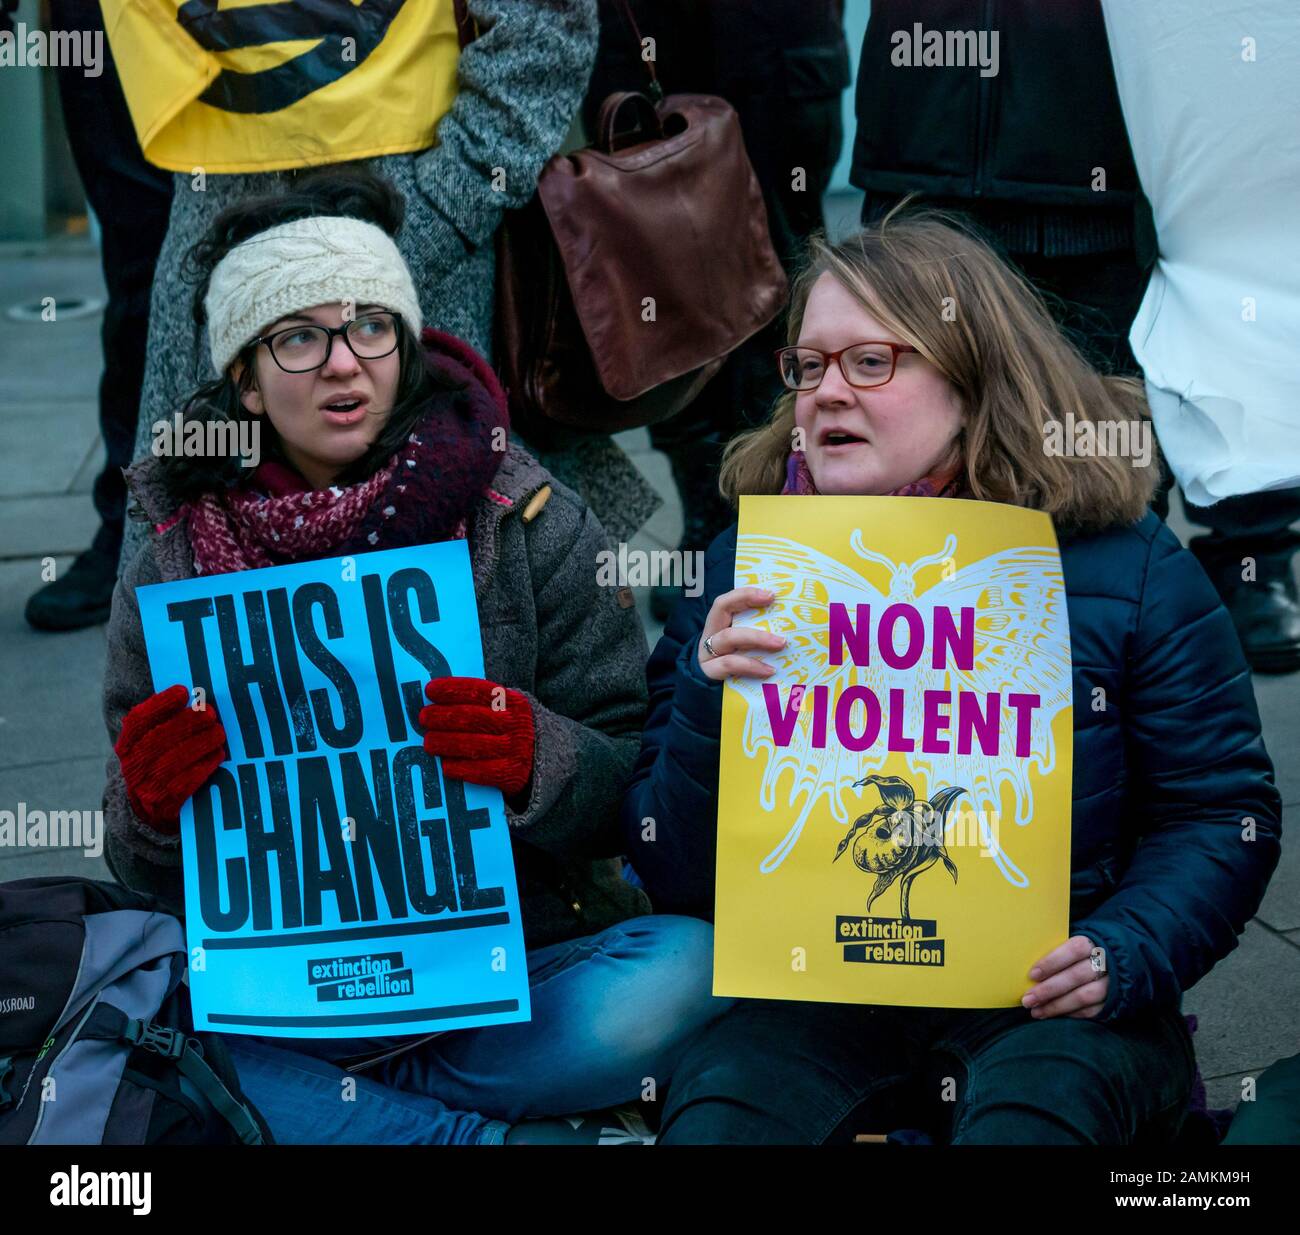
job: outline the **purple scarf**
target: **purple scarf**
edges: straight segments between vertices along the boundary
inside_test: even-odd
[[[960,461],[948,468],[937,470],[891,492],[889,496],[954,497],[965,490],[963,468]],[[803,451],[791,451],[787,462],[785,483],[780,493],[798,495],[818,495],[817,491]]]

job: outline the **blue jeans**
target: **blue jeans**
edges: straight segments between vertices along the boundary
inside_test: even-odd
[[[679,1058],[696,1034],[735,1002],[712,996],[712,926],[696,919],[657,914],[628,920],[597,934],[534,950],[528,954],[532,1019],[528,1022],[448,1032],[360,1073],[350,1075],[331,1061],[402,1039],[273,1039],[226,1035],[244,1092],[262,1112],[277,1142],[323,1144],[501,1144],[509,1125],[529,1116],[563,1115],[615,1105],[664,1090]],[[354,1079],[355,1094],[343,1083]]]
[[[1110,1024],[1067,1016],[1035,1021],[1026,1009],[955,1010],[744,1000],[700,1034],[680,1061],[665,1106],[658,1144],[813,1144],[851,1142],[856,1134],[919,1128],[950,1144],[1161,1144],[1173,1139],[1186,1111],[1195,1065],[1190,1035],[1177,1008],[1158,1009],[1132,1020]]]

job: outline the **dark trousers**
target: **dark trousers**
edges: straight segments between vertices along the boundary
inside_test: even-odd
[[[107,457],[105,466],[94,482],[93,500],[102,524],[95,537],[95,547],[116,559],[122,542],[126,491],[121,470],[132,462],[144,371],[152,278],[167,228],[172,192],[172,175],[147,163],[142,155],[105,35],[103,73],[88,78],[79,67],[61,67],[56,71],[71,150],[88,200],[100,224],[102,266],[108,297],[102,328],[104,363],[99,390],[99,421]],[[50,0],[51,30],[104,29],[99,5],[82,0]]]
[[[1193,522],[1210,529],[1210,539],[1213,547],[1229,550],[1240,544],[1244,550],[1253,550],[1255,554],[1288,553],[1295,547],[1297,537],[1292,528],[1300,519],[1300,488],[1265,491],[1228,498],[1208,507],[1200,507],[1184,502],[1187,517]]]
[[[1035,1021],[1026,1010],[946,1010],[745,1000],[701,1033],[673,1073],[658,1144],[799,1144],[850,1143],[856,1135],[920,1128],[938,1141],[967,1144],[1156,1144],[1171,1141],[1181,1125],[1195,1071],[1192,1043],[1181,1014],[1175,1008],[1116,1025],[1065,1017]]]
[[[1014,254],[1009,257],[1044,295],[1058,323],[1095,368],[1104,373],[1122,376],[1141,376],[1141,371],[1127,339],[1143,295],[1150,272],[1144,271],[1133,248],[1112,252],[1066,257]]]

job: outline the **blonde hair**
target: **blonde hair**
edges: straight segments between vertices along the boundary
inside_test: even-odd
[[[964,411],[961,438],[966,485],[974,497],[1045,511],[1061,526],[1082,531],[1135,522],[1146,511],[1158,480],[1158,467],[1135,467],[1124,457],[1050,455],[1045,448],[1046,426],[1073,413],[1074,422],[1127,421],[1134,427],[1149,418],[1143,386],[1136,379],[1104,377],[1092,368],[1054,322],[1040,294],[985,243],[954,218],[933,210],[898,215],[897,209],[876,225],[833,245],[818,235],[812,239],[807,264],[794,281],[788,315],[788,342],[796,344],[812,286],[828,272],[888,329],[915,348],[957,389]],[[740,494],[779,493],[783,485],[794,425],[795,392],[785,391],[776,403],[769,423],[735,437],[724,454],[719,488],[734,505]]]

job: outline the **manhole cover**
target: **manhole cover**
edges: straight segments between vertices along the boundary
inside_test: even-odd
[[[103,310],[105,301],[97,298],[69,297],[71,298],[55,298],[52,306],[48,305],[44,300],[23,304],[11,305],[6,312],[6,316],[12,320],[23,322],[42,322],[48,307],[54,308],[55,320],[68,320],[91,316]]]

